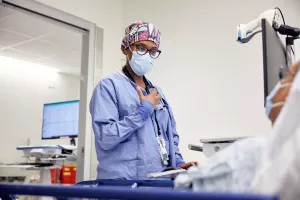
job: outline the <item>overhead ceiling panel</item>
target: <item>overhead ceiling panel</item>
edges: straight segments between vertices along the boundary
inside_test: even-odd
[[[12,58],[25,61],[30,62],[33,60],[38,59],[38,56],[31,55],[31,54],[15,50],[10,48],[11,49],[6,49],[0,52],[0,55],[3,56]]]
[[[51,44],[47,42],[39,40],[32,40],[34,41],[24,43],[19,45],[13,48],[29,52],[33,54],[38,55],[41,57],[52,57],[58,55],[63,55],[66,51],[66,50],[61,48],[61,46],[55,44]]]
[[[51,23],[46,20],[35,15],[31,15],[27,13],[23,13],[19,11],[14,11],[4,6],[0,5],[0,56],[5,56],[38,64],[59,69],[64,72],[78,75],[80,73],[81,59],[81,54],[82,36],[77,30],[77,32],[72,29],[69,29],[56,23]]]
[[[30,37],[37,37],[52,33],[57,31],[58,28],[54,25],[43,20],[39,19],[35,16],[32,16],[21,13],[17,13],[13,15],[12,15],[1,20],[0,21],[0,27],[15,31],[26,35]]]
[[[50,43],[60,44],[64,45],[65,48],[71,50],[80,51],[81,49],[81,47],[82,35],[80,34],[67,29],[62,29],[58,31],[48,35],[42,38],[42,40],[52,42]],[[65,45],[66,44],[68,45]]]
[[[16,13],[14,11],[3,6],[0,6],[0,20],[3,18],[10,16]]]
[[[6,30],[0,28],[0,45],[3,46],[9,46],[14,45],[27,40],[31,38],[21,35],[15,32],[13,32]]]

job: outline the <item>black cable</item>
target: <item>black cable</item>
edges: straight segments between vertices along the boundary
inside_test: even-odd
[[[122,69],[123,73],[133,82],[136,82],[134,80],[128,71],[125,65]]]
[[[280,8],[278,7],[274,8],[276,9],[280,12],[283,22],[284,25],[286,25],[284,16]],[[291,49],[295,57],[295,53],[293,47],[291,47]],[[288,37],[288,36],[287,35],[287,37]]]
[[[286,25],[285,21],[284,16],[280,8],[278,7],[274,8],[277,9],[280,13],[282,17],[284,25]]]
[[[154,110],[155,115],[154,113],[155,118],[155,122],[157,127],[158,132],[158,136],[161,136],[161,132],[159,124],[157,118],[157,110]]]
[[[295,53],[293,47],[291,45],[291,49],[294,56],[295,56]],[[287,35],[287,37],[288,37],[288,36]]]

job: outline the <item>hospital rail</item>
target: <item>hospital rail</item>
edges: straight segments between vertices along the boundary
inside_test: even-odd
[[[166,189],[167,188],[144,188],[142,187],[138,188],[134,188],[123,186],[115,186],[103,185],[95,187],[83,184],[79,185],[70,186],[54,185],[44,185],[22,184],[0,184],[0,198],[3,200],[10,200],[17,195],[42,196],[47,196],[59,198],[76,198],[119,199],[142,200],[163,200],[167,199],[178,200],[237,200],[277,200],[279,199],[275,196],[248,194],[226,193],[200,192],[197,192]],[[161,187],[165,187],[162,184]]]

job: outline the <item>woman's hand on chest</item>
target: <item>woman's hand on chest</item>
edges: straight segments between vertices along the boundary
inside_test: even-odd
[[[151,92],[151,93],[145,96],[142,91],[138,86],[136,89],[139,96],[140,101],[144,101],[144,100],[149,102],[153,104],[155,107],[156,110],[156,106],[160,104],[160,101],[162,97],[160,94],[159,95],[157,90],[155,87]]]

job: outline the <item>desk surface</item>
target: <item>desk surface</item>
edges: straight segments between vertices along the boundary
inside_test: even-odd
[[[18,145],[17,150],[21,150],[36,149],[60,149],[73,150],[77,150],[77,146],[67,145],[33,145],[31,146],[19,146]]]
[[[33,169],[39,169],[37,167],[30,165],[19,165],[15,164],[17,165],[0,165],[0,168],[17,168],[30,169],[30,168]]]
[[[246,138],[247,137],[233,137],[229,138],[230,137],[226,138],[216,138],[204,139],[200,139],[200,142],[203,143],[221,143],[230,142],[234,142],[234,141]]]

